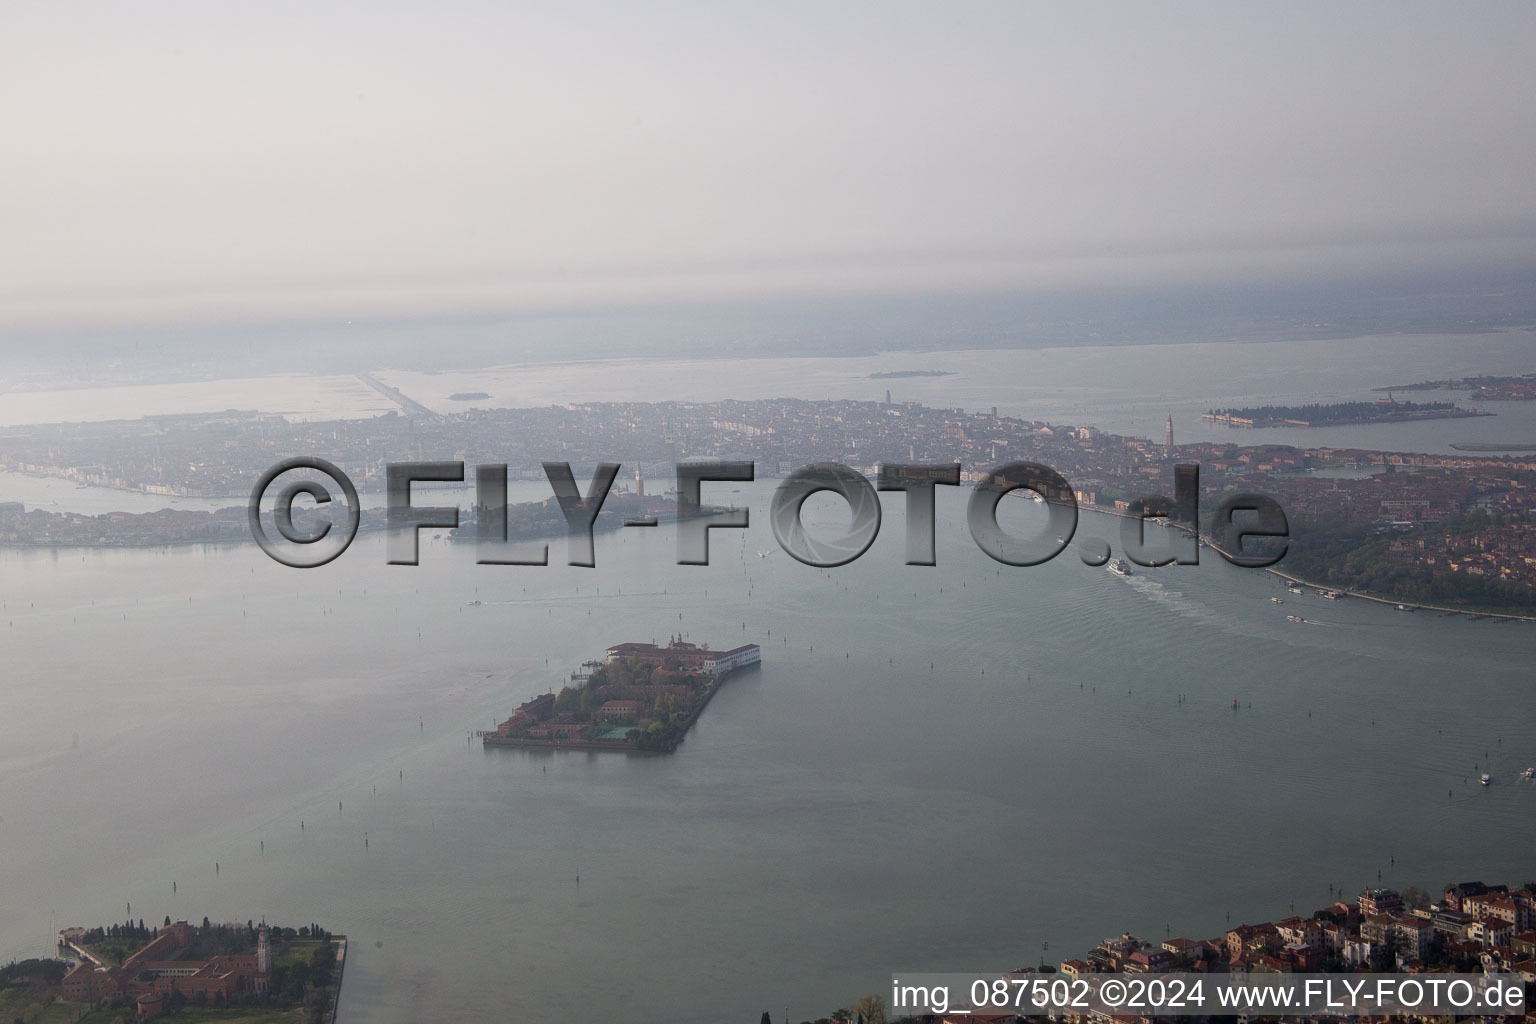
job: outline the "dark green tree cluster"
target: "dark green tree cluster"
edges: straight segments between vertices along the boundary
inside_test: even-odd
[[[44,984],[58,984],[71,967],[67,961],[52,959],[28,959],[20,961],[14,961],[0,968],[0,988],[37,983]]]
[[[1536,613],[1536,591],[1523,582],[1461,572],[1437,571],[1433,566],[1396,563],[1388,557],[1392,541],[1415,534],[1396,531],[1385,533],[1380,527],[1340,518],[1291,523],[1291,538],[1283,569],[1309,582],[1359,591],[1394,600],[1480,610],[1519,613]],[[1494,526],[1486,512],[1478,510],[1456,519],[1418,528],[1452,536],[1452,551],[1456,550],[1454,537]]]
[[[1252,420],[1256,425],[1287,420],[1302,420],[1314,425],[1329,425],[1358,423],[1430,413],[1454,411],[1454,402],[1396,402],[1392,403],[1357,401],[1331,404],[1314,403],[1296,406],[1272,405],[1211,410],[1211,415],[1223,415]]]
[[[90,929],[83,937],[82,943],[88,945],[108,940],[136,940],[145,944],[156,935],[158,931],[145,927],[144,920],[140,919],[136,922],[130,920],[123,923]]]

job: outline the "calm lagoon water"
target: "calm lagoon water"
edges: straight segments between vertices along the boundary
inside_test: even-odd
[[[1331,887],[1438,885],[1452,878],[1522,881],[1535,874],[1536,786],[1515,777],[1536,758],[1536,703],[1528,698],[1532,627],[1289,595],[1269,575],[1206,561],[1118,578],[1065,554],[1043,567],[1004,568],[977,552],[964,528],[964,495],[941,488],[938,568],[903,566],[901,496],[889,494],[881,539],[858,563],[831,571],[803,566],[778,551],[767,525],[770,482],[731,496],[754,510],[751,530],[713,532],[711,567],[677,567],[671,528],[600,535],[596,570],[473,566],[471,552],[425,537],[420,567],[388,567],[377,535],[319,571],[286,570],[247,545],[168,550],[0,552],[0,652],[6,669],[0,735],[0,959],[48,953],[55,929],[131,916],[318,922],[354,938],[341,1007],[346,1023],[507,1018],[696,1022],[755,1019],[764,1009],[810,1019],[887,984],[891,971],[998,969],[1076,954],[1120,929],[1196,936],[1328,902]],[[717,646],[762,643],[764,666],[730,680],[674,756],[485,750],[470,738],[613,642],[676,633]],[[1118,523],[1085,513],[1078,536],[1118,537]]]
[[[1202,421],[1199,415],[1213,408],[1369,400],[1384,397],[1373,388],[1472,375],[1536,373],[1536,332],[1515,331],[1466,335],[1388,335],[1343,339],[1248,343],[1217,341],[1135,346],[1083,346],[1005,350],[898,352],[859,357],[639,360],[511,366],[437,374],[389,371],[379,377],[435,410],[449,412],[477,406],[523,407],[581,401],[694,400],[778,398],[883,400],[887,388],[895,400],[977,411],[997,407],[1002,414],[1062,424],[1091,425],[1119,434],[1162,439],[1166,415],[1174,415],[1176,440],[1348,447],[1448,453],[1452,442],[1536,443],[1536,402],[1480,403],[1495,417],[1323,428],[1236,429]],[[1400,400],[1467,402],[1464,392],[1400,392]],[[872,372],[945,370],[949,376],[873,379]],[[453,393],[486,393],[488,400],[452,401]]]
[[[1214,560],[1117,578],[1066,553],[1044,567],[1003,568],[979,553],[964,528],[964,494],[941,488],[938,568],[904,566],[901,496],[887,495],[881,540],[854,565],[819,571],[782,555],[767,526],[771,481],[729,496],[754,510],[750,531],[715,531],[711,567],[678,567],[671,528],[599,536],[597,569],[474,566],[472,552],[424,537],[422,566],[388,567],[377,535],[319,571],[287,570],[248,545],[142,550],[0,550],[0,960],[50,953],[57,928],[134,916],[319,921],[354,938],[341,1007],[346,1024],[507,1018],[695,1022],[754,1020],[765,1009],[811,1019],[887,984],[891,971],[1002,969],[1078,953],[1118,930],[1197,936],[1321,904],[1373,882],[1431,887],[1453,878],[1520,881],[1535,876],[1536,786],[1516,776],[1536,759],[1536,704],[1528,696],[1533,627],[1288,595],[1271,576]],[[892,354],[866,358],[586,363],[381,377],[434,408],[458,391],[488,391],[491,404],[777,396],[911,399],[1158,437],[1171,409],[1179,438],[1447,451],[1450,442],[1536,440],[1536,403],[1504,403],[1497,418],[1320,430],[1230,431],[1197,420],[1209,406],[1350,399],[1421,378],[1535,370],[1529,333],[1303,342]],[[674,756],[484,750],[472,737],[612,643],[677,633],[717,646],[762,643],[764,666],[730,680]],[[0,474],[0,499],[84,513],[229,504],[146,496]],[[221,383],[218,406],[268,407],[272,379],[249,390]],[[1118,522],[1085,513],[1078,536],[1118,538]],[[870,380],[871,371],[951,369],[953,377]],[[813,498],[812,519],[838,522],[838,506]],[[540,500],[542,485],[515,483],[513,500]],[[353,387],[319,379],[308,395]]]

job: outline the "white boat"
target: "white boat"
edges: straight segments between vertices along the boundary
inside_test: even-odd
[[[1287,621],[1299,623],[1306,621],[1301,616],[1292,614],[1287,616]]]
[[[1536,767],[1528,767],[1522,774],[1523,777],[1527,779],[1536,779]]]
[[[1411,612],[1415,610],[1413,606],[1408,605],[1404,604],[1397,604],[1397,610],[1405,612]]]
[[[1133,571],[1128,563],[1120,559],[1113,559],[1106,567],[1108,571],[1119,576],[1126,577],[1134,575]]]
[[[1304,592],[1302,588],[1294,585],[1287,588],[1291,593],[1296,594],[1301,594]]]
[[[1272,597],[1271,601],[1276,604],[1282,604],[1284,603],[1282,599],[1278,597]]]
[[[1485,786],[1491,785],[1491,775],[1487,773],[1483,773],[1480,777],[1480,783]]]
[[[1325,599],[1334,600],[1338,599],[1340,596],[1340,592],[1330,590],[1319,591],[1319,596]]]

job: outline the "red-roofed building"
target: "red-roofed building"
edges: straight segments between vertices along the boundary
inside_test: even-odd
[[[597,713],[600,717],[615,719],[635,719],[644,711],[644,704],[637,700],[610,700],[600,706]]]
[[[702,672],[720,676],[739,668],[758,663],[760,659],[760,647],[752,643],[722,652],[713,651],[673,637],[665,648],[652,644],[628,642],[608,648],[604,659],[608,663],[636,661],[642,664],[688,671]]]
[[[1169,971],[1173,966],[1174,955],[1165,949],[1149,947],[1132,953],[1126,959],[1124,970],[1131,973],[1161,973]]]
[[[67,973],[61,983],[61,997],[69,1002],[95,1002],[103,998],[135,998],[153,996],[183,995],[232,996],[242,992],[265,993],[272,968],[270,938],[264,925],[257,933],[257,951],[253,954],[223,955],[199,962],[181,958],[197,932],[185,920],[162,928],[157,936],[118,966],[99,966],[84,961]],[[149,999],[144,1005],[153,1009],[153,1015],[163,1012],[166,1003]]]
[[[1515,952],[1525,956],[1536,957],[1536,931],[1528,931],[1514,936],[1511,940],[1511,945]]]

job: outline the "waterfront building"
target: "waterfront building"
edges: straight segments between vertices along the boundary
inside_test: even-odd
[[[737,669],[759,663],[761,659],[760,645],[748,644],[721,653],[684,641],[679,637],[671,637],[665,647],[644,643],[622,643],[606,649],[605,663],[626,662],[636,658],[640,664],[699,672],[720,676]]]
[[[1365,890],[1360,896],[1358,902],[1360,913],[1364,916],[1393,914],[1404,911],[1404,904],[1400,893],[1390,888],[1375,888]]]
[[[164,927],[151,941],[117,966],[100,965],[85,958],[61,980],[61,995],[66,1001],[91,1003],[105,998],[165,997],[177,992],[186,997],[202,996],[228,998],[243,992],[264,993],[273,968],[268,929],[263,924],[258,932],[256,953],[221,955],[203,961],[182,959],[198,931],[184,920]],[[66,939],[67,932],[60,934],[61,943],[79,951],[78,935]],[[152,998],[145,1001],[151,1010],[160,1005]]]

